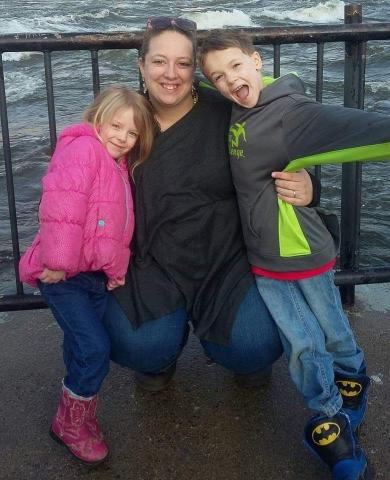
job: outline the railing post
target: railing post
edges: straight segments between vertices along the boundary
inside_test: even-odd
[[[99,67],[99,63],[98,50],[93,49],[95,50],[91,50],[91,55],[92,71],[93,89],[94,97],[96,97],[100,91],[100,82]]]
[[[343,164],[342,169],[341,219],[341,231],[340,264],[341,270],[354,270],[358,269],[361,202],[361,192],[362,172],[360,163]],[[345,46],[344,96],[344,103],[345,107],[363,108],[364,88],[364,66],[363,55],[364,45],[360,42],[346,41]],[[350,4],[345,6],[345,24],[362,23],[362,6],[357,4]],[[343,303],[353,306],[355,298],[355,285],[347,285],[339,287]]]
[[[19,242],[17,223],[17,218],[15,202],[15,196],[13,176],[10,143],[8,118],[6,96],[4,78],[4,72],[2,56],[2,52],[0,50],[0,113],[4,159],[6,175],[6,181],[8,200],[9,216],[12,242],[13,258],[17,294],[23,294],[23,286],[20,280],[18,266],[20,257]]]
[[[51,52],[47,50],[44,53],[44,66],[45,70],[46,90],[47,100],[48,114],[50,135],[51,153],[53,155],[55,148],[57,139],[56,124],[55,110],[54,93],[52,73]]]

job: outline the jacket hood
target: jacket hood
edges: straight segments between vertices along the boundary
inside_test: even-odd
[[[67,127],[63,129],[59,136],[58,140],[58,144],[61,144],[61,146],[66,146],[78,137],[82,137],[89,136],[96,139],[96,134],[92,125],[87,123],[81,123],[79,124],[74,124]]]
[[[305,94],[305,90],[304,85],[300,78],[294,74],[289,74],[282,77],[275,79],[269,79],[268,77],[264,77],[265,87],[262,91],[260,95],[258,103],[257,102],[256,107],[263,106],[280,98],[293,94]]]

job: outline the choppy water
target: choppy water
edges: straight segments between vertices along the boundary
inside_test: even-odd
[[[99,32],[132,31],[142,29],[147,16],[154,15],[186,16],[196,21],[200,29],[241,26],[248,27],[263,26],[343,23],[344,2],[337,0],[320,1],[316,0],[258,0],[235,2],[222,2],[207,0],[168,2],[139,0],[0,0],[0,34],[51,32]],[[42,53],[17,53],[5,52],[3,56],[17,206],[20,243],[23,250],[32,239],[37,227],[37,208],[40,191],[40,181],[48,162],[49,142],[45,84]],[[390,231],[390,187],[387,179],[390,173],[390,163],[365,164],[363,176],[362,238],[361,265],[381,265],[390,263],[389,235]],[[83,110],[92,98],[91,71],[88,52],[54,52],[52,60],[58,132],[63,126],[80,119]],[[368,47],[365,109],[390,114],[390,42],[370,42]],[[135,54],[120,50],[100,52],[99,59],[102,87],[119,82],[137,88],[138,77]],[[3,151],[0,152],[0,294],[13,291],[12,253],[6,196]],[[282,47],[281,74],[296,70],[307,85],[309,94],[315,92],[315,75],[316,47],[312,45],[289,45]],[[343,69],[344,51],[342,45],[326,44],[323,102],[343,104]],[[334,209],[339,210],[340,167],[329,166],[323,169],[324,203]],[[390,2],[386,0],[361,1],[365,22],[390,22]],[[272,52],[268,46],[262,49],[265,74],[272,74]]]

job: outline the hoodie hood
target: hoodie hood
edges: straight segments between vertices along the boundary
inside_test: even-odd
[[[268,77],[264,77],[263,79],[265,86],[261,93],[256,107],[264,106],[280,98],[294,94],[298,94],[305,95],[305,88],[303,83],[297,75],[293,74],[288,74],[288,75],[274,79]]]
[[[67,146],[77,139],[81,137],[90,137],[97,141],[101,143],[100,139],[97,136],[96,132],[94,128],[91,124],[87,123],[81,123],[79,124],[74,124],[64,128],[61,132],[58,138],[57,145],[63,148]],[[128,163],[126,157],[122,157],[116,161],[113,158],[112,160],[118,164],[120,168],[124,171],[127,176],[128,172]],[[112,157],[106,152],[110,159]]]
[[[97,140],[97,137],[95,131],[92,125],[87,123],[82,123],[78,124],[74,124],[67,127],[63,129],[58,138],[58,144],[64,147],[70,143],[77,138],[82,137],[89,136]]]

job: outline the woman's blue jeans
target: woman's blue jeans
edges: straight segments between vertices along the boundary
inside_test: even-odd
[[[289,364],[290,374],[298,389],[303,395],[308,407],[329,416],[335,415],[342,406],[342,398],[334,380],[334,371],[343,376],[359,378],[365,371],[365,364],[363,352],[357,344],[347,318],[343,310],[339,293],[334,283],[334,274],[331,270],[322,274],[306,279],[294,281],[280,281],[259,276],[256,279],[257,286],[280,331],[280,335]]]
[[[184,309],[177,310],[156,320],[147,322],[137,329],[133,329],[130,322],[113,296],[110,296],[103,321],[111,339],[111,359],[120,364],[142,373],[158,373],[163,371],[178,358],[187,340],[189,332],[188,315]],[[207,356],[217,363],[237,373],[252,373],[270,365],[282,354],[282,347],[277,329],[257,289],[254,285],[248,292],[238,311],[232,330],[230,342],[227,346],[208,341],[200,341]]]
[[[39,281],[39,287],[47,303],[64,334],[63,349],[63,357],[67,372],[64,381],[64,385],[77,395],[84,397],[89,397],[97,393],[109,369],[110,353],[110,339],[102,321],[109,294],[106,289],[106,276],[100,272],[83,272],[65,281],[52,284],[45,284]]]

